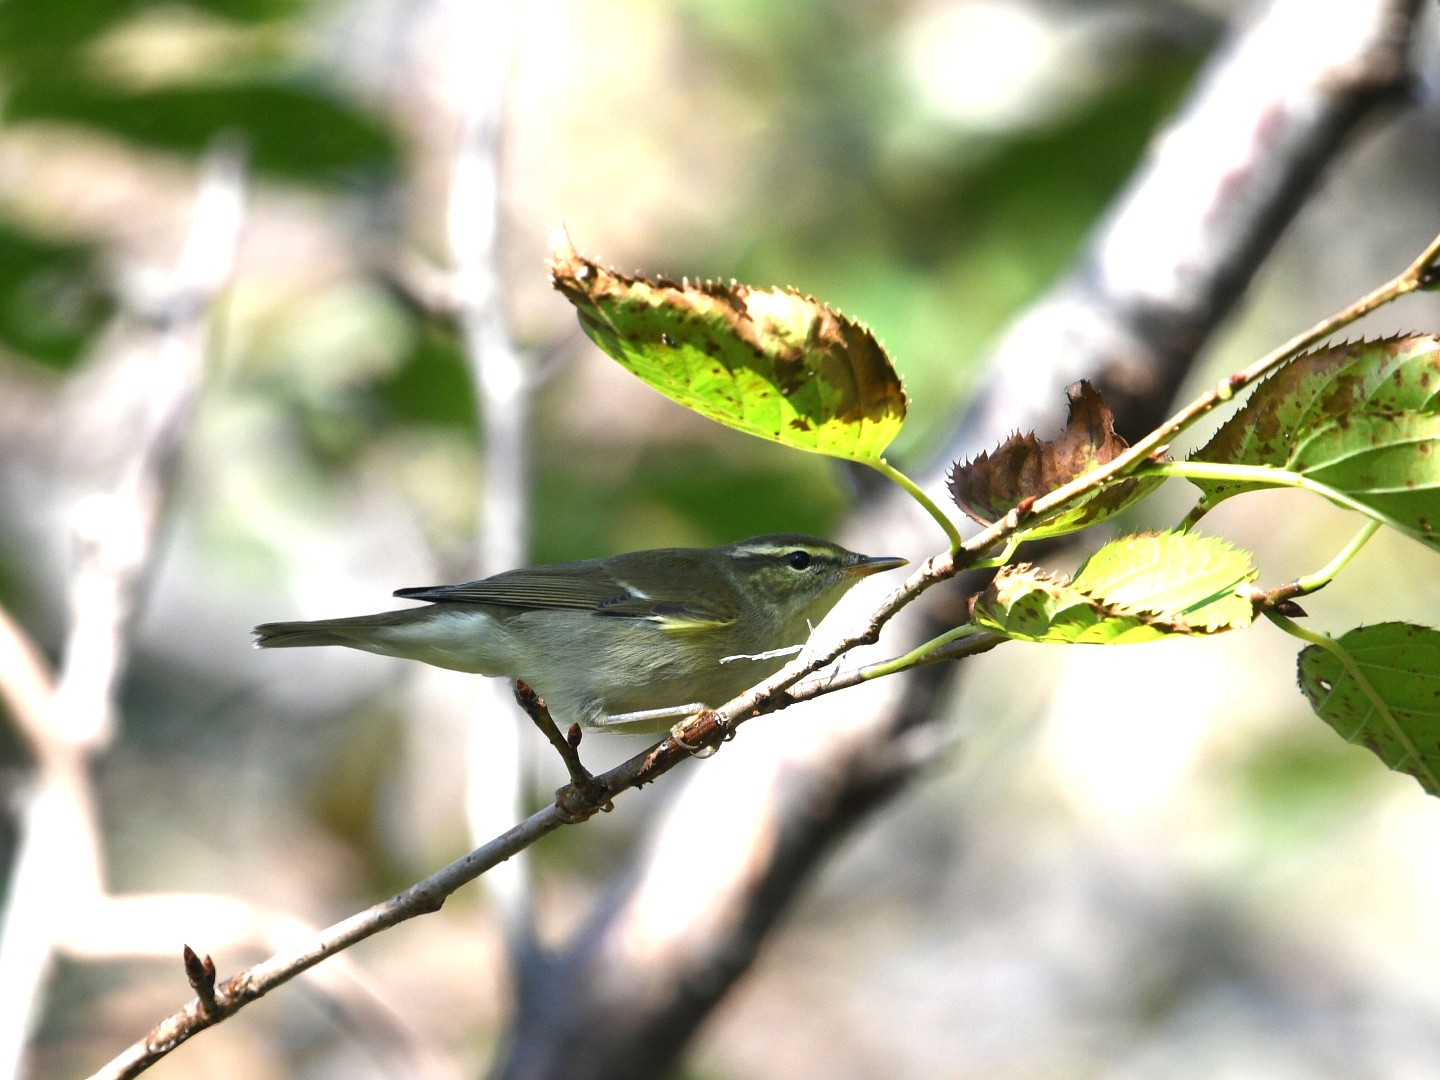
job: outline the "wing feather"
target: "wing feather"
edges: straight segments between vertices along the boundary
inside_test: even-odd
[[[483,580],[452,585],[400,589],[394,596],[431,602],[472,603],[533,610],[558,609],[584,610],[609,617],[642,619],[662,623],[675,630],[701,629],[727,625],[734,620],[705,608],[700,604],[653,598],[590,561],[505,572]]]
[[[598,610],[608,602],[625,600],[629,594],[622,586],[605,576],[583,575],[566,571],[563,567],[538,570],[511,571],[482,580],[453,585],[402,589],[395,592],[398,597],[436,602],[466,602],[535,609],[553,609],[557,608]]]

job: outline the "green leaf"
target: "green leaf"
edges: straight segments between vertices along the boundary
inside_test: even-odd
[[[409,354],[399,368],[378,386],[390,419],[403,424],[450,427],[471,433],[476,432],[479,423],[470,378],[461,346],[454,334],[436,324],[434,320],[427,320],[418,326]]]
[[[1209,634],[1245,626],[1253,620],[1253,606],[1244,587],[1258,575],[1245,554],[1217,538],[1190,533],[1171,532],[1123,537],[1100,548],[1069,581],[1025,563],[1004,567],[975,602],[974,619],[983,626],[1019,640],[1055,643],[1124,644],[1156,640],[1168,636]]]
[[[809,297],[788,289],[758,290],[736,283],[674,281],[621,275],[579,255],[562,232],[552,240],[552,282],[577,308],[582,328],[600,348],[655,389],[683,405],[730,427],[796,448],[861,461],[875,461],[899,431],[906,412],[906,395],[888,356],[868,328]]]
[[[1440,792],[1440,632],[1428,627],[1396,622],[1356,628],[1334,640],[1334,647],[1345,654],[1313,644],[1298,654],[1299,686],[1318,715],[1346,741],[1371,749],[1389,768],[1413,775],[1431,795]]]
[[[295,20],[311,6],[310,0],[188,0],[182,5],[162,0],[7,0],[0,4],[0,64],[12,89],[34,77],[51,89],[78,77],[93,60],[85,51],[108,34],[145,20],[155,24],[168,18],[183,25],[194,21],[197,10],[211,17],[244,26]]]
[[[1094,385],[1084,379],[1066,388],[1070,409],[1065,430],[1052,441],[1039,440],[1034,433],[1013,435],[991,452],[983,452],[972,460],[954,465],[948,483],[953,500],[963,512],[983,525],[989,525],[1026,499],[1039,497],[1110,461],[1129,448],[1128,442],[1115,431],[1113,415]],[[1064,535],[1103,521],[1152,492],[1164,480],[1161,476],[1126,479],[1091,493],[1056,517],[1021,532],[1026,540]]]
[[[1405,412],[1395,413],[1360,413],[1322,423],[1297,440],[1291,466],[1294,471],[1356,499],[1381,520],[1435,547],[1440,547],[1440,429],[1440,413]]]
[[[67,369],[81,358],[93,336],[112,314],[114,303],[94,269],[94,252],[83,245],[55,243],[36,235],[15,224],[0,222],[0,345],[54,369]]]
[[[58,121],[95,127],[139,144],[167,150],[196,154],[225,132],[241,133],[254,168],[261,173],[315,183],[336,183],[383,172],[391,168],[399,155],[393,136],[381,121],[337,97],[321,85],[299,77],[214,85],[171,87],[148,90],[118,90],[80,77],[28,79],[12,90],[6,102],[7,118],[12,123],[34,120]]]
[[[1241,407],[1191,459],[1207,462],[1287,466],[1298,434],[1325,422],[1360,411],[1436,411],[1440,392],[1440,340],[1431,334],[1343,344],[1316,350],[1293,359],[1260,384]],[[1204,481],[1202,487],[1221,483]]]
[[[80,49],[99,35],[133,16],[139,6],[132,0],[68,0],[59,4],[44,0],[22,0],[12,3],[7,0],[0,8],[0,62],[9,80],[30,72],[74,73]]]
[[[1440,338],[1424,335],[1354,343],[1322,349],[1296,358],[1258,386],[1243,406],[1191,460],[1214,463],[1272,467],[1289,471],[1350,497],[1373,516],[1434,546],[1440,543],[1435,532],[1440,516]],[[1235,494],[1268,486],[1263,480],[1245,479],[1195,479],[1207,508]]]

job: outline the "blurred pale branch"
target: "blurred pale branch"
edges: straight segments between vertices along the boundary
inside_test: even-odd
[[[101,846],[89,771],[114,738],[113,697],[125,663],[129,634],[151,564],[207,352],[211,308],[228,280],[238,244],[244,204],[244,161],[236,148],[225,144],[211,153],[203,165],[192,225],[150,341],[150,380],[146,411],[114,490],[85,497],[75,511],[76,562],[70,588],[70,625],[62,664],[51,691],[37,651],[12,624],[9,634],[13,663],[1,669],[19,724],[39,767],[37,776],[21,810],[21,836],[0,943],[0,980],[14,996],[0,1028],[0,1072],[15,1075],[38,1011],[54,953],[104,896]]]
[[[9,707],[12,719],[26,744],[38,757],[55,751],[46,725],[55,690],[53,673],[39,648],[5,610],[0,609],[0,693]]]
[[[449,32],[449,111],[457,126],[447,203],[446,234],[452,263],[449,287],[480,424],[482,489],[476,526],[478,576],[484,577],[525,563],[529,549],[531,464],[530,431],[535,380],[524,357],[514,343],[506,311],[501,260],[505,125],[521,7],[516,0],[484,6],[453,0],[442,7]],[[466,809],[472,844],[478,844],[524,813],[531,758],[513,701],[500,683],[485,679],[476,688],[476,701],[467,736]],[[511,965],[523,965],[535,942],[529,860],[521,855],[485,880],[505,925]]]
[[[143,320],[151,329],[147,409],[115,490],[86,497],[76,519],[78,561],[71,592],[72,626],[59,677],[52,674],[38,648],[8,614],[0,610],[0,688],[19,733],[36,760],[37,774],[21,797],[21,849],[14,865],[0,946],[0,978],[11,995],[0,1033],[0,1072],[18,1076],[28,1037],[43,1000],[52,960],[58,955],[89,963],[146,957],[177,961],[181,940],[204,940],[206,947],[271,951],[314,932],[303,921],[227,896],[192,894],[108,894],[104,881],[101,837],[90,773],[113,739],[113,697],[126,663],[129,633],[151,569],[206,358],[213,353],[214,314],[231,276],[243,222],[245,183],[243,154],[225,143],[203,161],[191,228],[164,295],[148,300]],[[319,989],[351,1017],[378,1057],[391,1059],[406,1074],[443,1080],[457,1073],[438,1059],[352,965],[345,963],[324,973]]]

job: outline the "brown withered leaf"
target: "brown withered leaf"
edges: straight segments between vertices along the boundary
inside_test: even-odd
[[[1130,447],[1127,441],[1115,431],[1113,414],[1095,387],[1086,379],[1068,386],[1069,415],[1065,429],[1052,441],[1040,440],[1034,433],[1013,435],[992,452],[983,452],[970,461],[954,465],[948,487],[958,508],[980,524],[989,525],[1028,498],[1037,498],[1112,460]],[[1105,488],[1029,533],[1030,538],[1061,535],[1095,524],[1142,497],[1162,481],[1158,477],[1125,480]]]

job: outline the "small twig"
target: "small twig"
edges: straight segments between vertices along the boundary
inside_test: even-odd
[[[216,1010],[215,991],[216,969],[212,958],[207,954],[202,960],[187,944],[183,946],[182,959],[189,984],[197,992],[200,1016],[212,1016]]]
[[[1257,612],[1272,611],[1284,616],[1305,615],[1303,610],[1293,598],[1311,594],[1328,585],[1376,533],[1382,524],[1373,518],[1368,520],[1330,562],[1321,569],[1285,584],[1264,590],[1256,590],[1251,597]]]
[[[419,915],[439,910],[448,896],[462,886],[567,823],[558,808],[550,805],[485,845],[384,902],[322,930],[303,947],[282,952],[216,985],[214,1011],[208,1016],[200,1015],[198,1004],[187,1007],[159,1022],[150,1032],[93,1074],[93,1080],[136,1077],[192,1036],[217,1023],[305,971],[375,933]]]
[[[572,725],[566,735],[561,734],[545,703],[528,684],[517,679],[514,685],[515,699],[559,754],[564,762],[571,779],[571,785],[557,792],[556,802],[565,812],[583,814],[574,820],[578,822],[593,814],[597,809],[608,810],[613,807],[604,790],[600,788],[595,777],[582,763],[577,752],[582,734],[578,724]]]
[[[203,934],[212,948],[245,955],[268,954],[313,938],[318,928],[288,913],[274,910],[226,895],[199,893],[140,893],[106,897],[68,921],[60,947],[66,957],[82,961],[153,959],[172,961],[176,941]],[[342,954],[309,974],[305,989],[319,996],[329,1009],[340,1015],[385,1072],[412,1080],[459,1080],[461,1073],[354,961]]]

